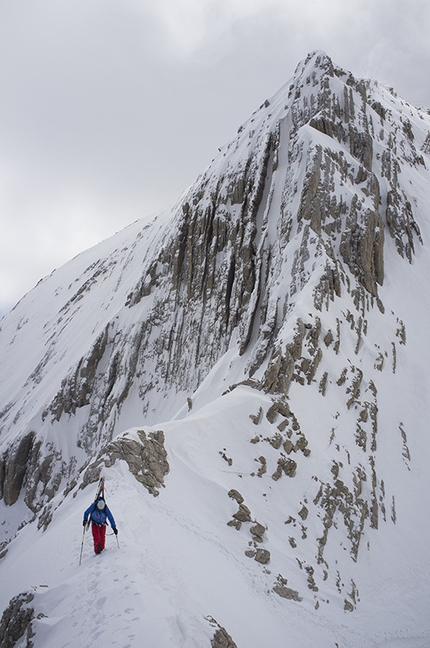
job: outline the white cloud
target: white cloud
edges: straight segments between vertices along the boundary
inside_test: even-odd
[[[160,0],[150,5],[152,14],[155,19],[159,21],[163,35],[163,46],[171,53],[185,57],[194,55],[199,49],[207,46],[215,40],[223,38],[235,22],[243,20],[253,16],[282,8],[283,4],[280,0]],[[145,4],[144,11],[148,11],[148,5]]]

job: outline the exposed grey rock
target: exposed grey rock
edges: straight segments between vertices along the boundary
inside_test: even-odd
[[[143,430],[138,430],[139,441],[124,437],[111,442],[101,452],[96,462],[89,467],[84,475],[82,487],[86,486],[90,481],[98,480],[102,465],[111,466],[118,460],[123,460],[127,462],[130,471],[139,482],[143,484],[148,491],[156,497],[159,493],[159,488],[164,486],[164,478],[168,473],[170,469],[167,459],[167,453],[164,447],[164,435],[162,431],[151,432],[147,435]]]
[[[262,564],[267,564],[270,560],[271,555],[269,551],[265,549],[259,548],[256,551],[254,559],[258,562]]]
[[[308,588],[313,591],[319,591],[319,589],[317,585],[316,584],[314,577],[314,569],[311,565],[307,565],[305,566],[305,570],[307,573],[307,578]]]
[[[326,394],[328,378],[328,373],[327,371],[323,373],[323,374],[319,384],[319,391],[324,397]]]
[[[237,648],[236,644],[228,633],[223,627],[219,627],[216,631],[211,641],[211,648]]]
[[[250,528],[251,535],[255,536],[255,537],[257,541],[262,541],[264,533],[265,533],[265,526],[257,522]]]
[[[260,466],[257,473],[258,477],[262,477],[267,471],[267,461],[265,457],[263,456],[261,456],[255,461],[259,461],[261,465]]]
[[[29,460],[35,437],[35,433],[31,432],[23,437],[15,448],[10,448],[2,458],[0,466],[0,494],[6,504],[11,505],[16,502],[20,494],[24,479],[30,467]]]
[[[386,205],[386,214],[385,214],[389,232],[395,241],[397,249],[400,255],[407,258],[411,262],[415,249],[414,240],[416,236],[422,242],[419,228],[414,218],[411,203],[400,189],[396,186],[387,193]]]
[[[297,467],[297,463],[293,459],[289,458],[280,457],[278,460],[278,464],[277,469],[273,474],[272,479],[276,481],[281,477],[283,472],[289,477],[294,477],[296,473]]]
[[[302,346],[306,331],[303,320],[297,319],[295,334],[292,342],[287,345],[284,351],[279,348],[275,349],[269,361],[267,370],[263,379],[263,383],[264,389],[271,393],[275,392],[287,394],[294,373],[296,361],[302,357]],[[266,416],[270,422],[274,421],[281,405],[285,408],[285,416],[288,416],[289,412],[288,404],[281,401],[275,401],[269,410]]]
[[[233,459],[232,458],[227,456],[225,452],[226,451],[219,451],[219,453],[221,456],[228,464],[230,467],[233,463]]]
[[[287,459],[283,465],[284,472],[287,476],[288,477],[293,477],[296,473],[297,467],[297,463],[292,459]]]
[[[34,608],[29,604],[34,600],[34,595],[30,592],[24,592],[10,599],[8,607],[3,612],[0,624],[0,648],[14,648],[20,641],[20,646],[27,648],[32,648],[34,645],[30,638],[34,635],[32,628],[32,622],[35,615]]]
[[[377,284],[382,285],[384,275],[383,252],[384,239],[382,218],[377,211],[366,211],[362,216],[357,200],[353,200],[347,220],[347,225],[341,238],[340,251],[344,260],[366,289],[373,295],[377,295]]]
[[[231,489],[228,494],[228,495],[230,498],[235,500],[238,504],[242,504],[244,500],[243,496],[236,490],[235,489]]]
[[[285,586],[275,585],[272,590],[281,597],[291,600],[298,601],[299,603],[302,599],[297,591]]]
[[[372,171],[373,145],[373,141],[369,131],[364,131],[360,132],[351,126],[349,131],[350,143],[350,151],[351,155],[359,160],[368,171]]]
[[[271,444],[273,448],[278,449],[279,449],[282,443],[283,438],[281,434],[277,433],[274,436],[268,439],[269,443]]]
[[[303,506],[299,512],[298,513],[298,514],[302,519],[304,521],[307,519],[309,512],[308,508],[304,505]]]
[[[285,451],[288,455],[293,451],[295,450],[295,446],[291,440],[290,439],[286,439],[283,444],[283,447]]]
[[[233,513],[233,518],[240,521],[241,522],[246,522],[251,521],[251,513],[249,509],[246,505],[242,504],[239,505],[239,509],[234,515]]]
[[[347,611],[351,612],[355,609],[353,604],[349,601],[345,599],[344,604],[344,610]]]
[[[270,423],[274,423],[278,414],[287,417],[290,415],[290,408],[287,402],[277,400],[273,402],[266,414],[266,418]]]
[[[304,436],[300,436],[296,442],[294,449],[295,452],[301,451],[304,452],[308,445],[308,441],[307,440]]]
[[[261,422],[262,415],[263,411],[261,406],[258,411],[257,415],[256,415],[251,414],[249,415],[254,424],[257,425]]]
[[[89,404],[91,395],[94,390],[98,366],[105,353],[109,337],[109,327],[107,327],[97,338],[88,354],[80,360],[73,374],[62,382],[61,389],[57,394],[52,403],[50,409],[56,420],[59,421],[64,413],[69,414],[75,414],[77,409]],[[87,288],[85,283],[76,296],[72,297],[72,301]]]
[[[318,552],[318,563],[324,562],[324,551],[330,529],[341,520],[345,526],[350,544],[350,555],[353,560],[357,561],[358,552],[366,521],[373,528],[378,528],[379,518],[379,511],[385,509],[383,492],[378,493],[378,488],[373,456],[369,460],[369,469],[371,477],[370,491],[366,484],[367,497],[364,493],[363,484],[368,481],[368,476],[360,465],[353,472],[354,489],[350,489],[339,477],[341,473],[341,467],[338,463],[332,465],[333,483],[321,484],[313,504],[320,506],[324,513],[323,523],[324,527],[322,535],[318,540],[319,547]]]

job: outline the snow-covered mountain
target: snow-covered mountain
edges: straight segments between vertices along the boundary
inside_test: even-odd
[[[0,509],[1,646],[80,647],[102,643],[113,646],[252,648],[257,646],[305,648],[389,646],[419,648],[430,645],[428,534],[430,529],[428,491],[430,387],[427,377],[430,355],[428,336],[430,256],[430,112],[413,107],[377,82],[359,79],[338,67],[322,52],[314,52],[298,66],[293,77],[272,99],[266,100],[173,207],[153,221],[140,221],[79,256],[40,282],[0,323]],[[112,535],[105,554],[93,558],[90,537],[82,536],[81,515],[92,500],[100,473],[106,477],[108,502],[119,526],[119,547]],[[84,539],[83,565],[77,564]]]

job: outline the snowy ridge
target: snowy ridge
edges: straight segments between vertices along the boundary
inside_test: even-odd
[[[429,594],[426,539],[428,535],[427,473],[430,451],[426,430],[429,412],[427,318],[429,265],[427,204],[429,193],[430,116],[374,82],[356,79],[318,51],[299,65],[292,80],[256,111],[172,209],[151,223],[138,222],[54,272],[25,297],[1,323],[0,503],[3,509],[0,610],[19,592],[31,592],[23,607],[35,611],[30,627],[35,646],[90,646],[103,639],[112,645],[137,646],[145,639],[155,646],[281,646],[287,640],[296,647],[426,646],[430,639],[427,604]],[[79,522],[100,472],[106,476],[109,504],[120,528],[119,549],[112,538],[105,556],[93,558],[86,538],[82,576],[75,570],[80,547]]]

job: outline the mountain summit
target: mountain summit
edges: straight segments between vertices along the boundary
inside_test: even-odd
[[[427,432],[430,392],[426,376],[430,358],[427,329],[429,293],[430,112],[410,106],[392,90],[338,68],[324,52],[314,52],[299,64],[292,79],[252,115],[178,202],[154,220],[137,222],[53,272],[24,297],[0,323],[0,502],[4,519],[0,535],[3,629],[27,614],[23,629],[36,647],[83,646],[87,607],[103,612],[99,623],[90,610],[93,637],[130,636],[127,645],[197,646],[250,648],[254,645],[308,647],[425,646],[430,639],[427,603],[430,592],[426,541],[430,524],[427,498],[430,445]],[[82,591],[76,573],[80,516],[103,472],[123,545],[96,560],[84,555],[86,570],[103,585]],[[106,592],[125,609],[116,615]]]

